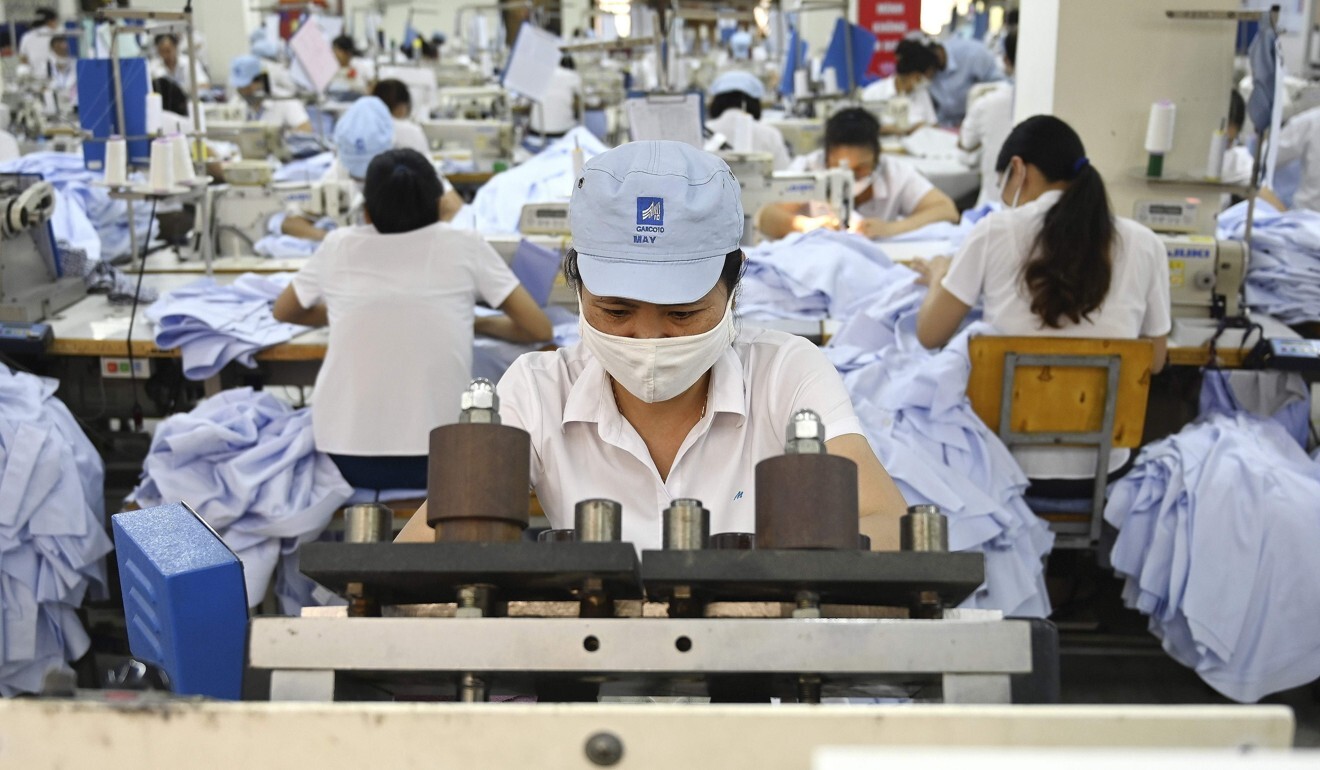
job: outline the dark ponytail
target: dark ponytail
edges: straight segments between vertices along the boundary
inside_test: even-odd
[[[1034,116],[1017,125],[1006,140],[997,159],[996,171],[1004,172],[1014,155],[1038,169],[1048,182],[1068,181],[1060,199],[1047,211],[1021,275],[1031,298],[1031,310],[1048,328],[1062,328],[1064,319],[1078,325],[1103,304],[1112,281],[1112,249],[1115,238],[1115,227],[1103,179],[1086,157],[1080,137],[1064,122],[1053,116]]]

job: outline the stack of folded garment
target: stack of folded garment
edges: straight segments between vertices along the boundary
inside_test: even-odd
[[[1142,448],[1133,469],[1111,487],[1104,517],[1120,531],[1111,556],[1113,567],[1125,579],[1124,600],[1149,617],[1149,627],[1172,657],[1195,670],[1213,688],[1236,701],[1253,702],[1268,694],[1305,684],[1320,677],[1320,530],[1320,468],[1277,421],[1241,412],[1229,414],[1215,413],[1175,435]]]
[[[319,536],[335,512],[354,493],[329,457],[315,450],[310,409],[296,410],[267,393],[242,388],[222,392],[200,403],[192,412],[169,417],[158,426],[144,465],[143,482],[129,499],[145,507],[181,501],[192,507],[242,560],[249,605],[261,603],[280,560],[293,559],[299,545]],[[280,571],[276,589],[284,611],[293,615],[312,592],[295,568]]]
[[[1246,303],[1252,310],[1273,316],[1290,325],[1320,321],[1320,213],[1303,209],[1276,212],[1267,202],[1257,200],[1251,236],[1251,249],[1245,287]],[[1243,201],[1219,215],[1218,238],[1241,241],[1245,236],[1247,203]]]
[[[105,587],[104,556],[112,549],[104,520],[103,461],[64,405],[54,397],[58,382],[0,368],[0,696],[40,691],[45,674],[52,669],[63,669],[86,653],[91,643],[76,613],[88,591],[103,592]]]
[[[308,327],[277,322],[272,315],[271,304],[291,281],[292,273],[260,275],[248,273],[241,276],[231,284],[221,285],[207,277],[164,294],[144,314],[156,327],[156,345],[163,349],[180,348],[184,375],[190,379],[204,380],[216,374],[227,364],[235,360],[250,368],[255,367],[254,355],[262,349],[287,342]]]

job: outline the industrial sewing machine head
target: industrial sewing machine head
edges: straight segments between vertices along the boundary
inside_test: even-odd
[[[431,147],[439,151],[450,151],[457,150],[470,152],[475,170],[490,171],[496,161],[510,161],[513,154],[513,128],[509,122],[498,120],[445,119],[422,121],[421,126]]]
[[[388,526],[362,526],[354,519],[346,531],[363,541],[303,545],[300,566],[310,578],[347,596],[348,608],[308,609],[301,618],[255,618],[251,624],[249,659],[253,668],[271,671],[271,699],[350,699],[356,686],[408,696],[456,692],[460,701],[484,701],[493,693],[534,694],[542,701],[594,701],[603,687],[628,686],[649,694],[709,695],[718,702],[765,701],[774,695],[811,703],[828,694],[907,693],[934,683],[946,701],[1008,702],[1011,674],[1033,671],[1033,624],[990,613],[951,609],[985,580],[982,555],[949,552],[944,518],[933,506],[916,506],[902,519],[900,552],[873,552],[859,531],[857,467],[851,460],[825,452],[825,427],[815,412],[800,410],[788,424],[784,454],[760,461],[755,474],[755,532],[711,532],[712,513],[700,499],[674,499],[660,515],[660,549],[640,552],[624,540],[624,510],[611,499],[586,499],[575,505],[573,529],[547,530],[534,542],[523,536],[528,524],[529,435],[500,421],[498,397],[491,383],[478,380],[463,395],[460,421],[431,432],[427,516],[436,538],[430,543],[388,543]]]
[[[0,321],[31,323],[48,317],[73,304],[87,294],[81,275],[66,275],[49,221],[56,205],[55,188],[36,175],[0,174]]]
[[[208,138],[237,144],[244,159],[263,160],[272,155],[286,161],[289,156],[285,143],[282,129],[278,126],[252,121],[215,121],[208,124],[206,134]]]
[[[847,169],[829,169],[820,171],[795,173],[773,171],[773,158],[768,153],[749,153],[721,152],[720,157],[726,161],[742,189],[742,202],[746,220],[744,230],[743,245],[752,245],[759,239],[757,225],[759,213],[764,206],[777,203],[797,203],[824,202],[843,224],[848,222],[852,214],[854,177]]]
[[[1205,236],[1166,236],[1162,237],[1168,258],[1172,315],[1179,318],[1221,318],[1239,315],[1242,311],[1241,296],[1245,276],[1246,254],[1245,245],[1239,241],[1224,241]]]

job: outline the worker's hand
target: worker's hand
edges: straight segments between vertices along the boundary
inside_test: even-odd
[[[816,217],[811,217],[799,215],[794,217],[793,222],[793,229],[798,232],[810,232],[819,229],[826,229],[837,230],[841,229],[839,219],[832,215],[824,215]]]
[[[878,239],[890,237],[905,232],[897,227],[898,223],[891,222],[876,218],[867,218],[854,216],[849,227],[849,232],[862,235],[871,239]]]
[[[918,273],[917,285],[930,286],[941,281],[948,271],[951,261],[949,256],[942,255],[933,257],[929,260],[915,260],[908,266]]]

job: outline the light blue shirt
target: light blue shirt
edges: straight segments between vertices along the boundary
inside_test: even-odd
[[[981,41],[954,38],[940,41],[947,55],[947,64],[944,70],[938,72],[929,84],[929,91],[936,104],[937,117],[942,125],[955,126],[961,123],[966,114],[968,93],[973,86],[979,83],[1004,80],[1004,76],[992,52]]]

